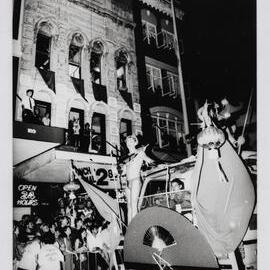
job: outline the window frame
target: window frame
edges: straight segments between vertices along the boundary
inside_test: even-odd
[[[68,67],[69,65],[69,76],[72,77],[79,79],[82,79],[82,47],[74,45],[75,44],[70,43],[69,48]],[[78,48],[79,50],[79,62],[77,63],[73,61],[70,61],[70,49],[72,46]],[[77,67],[79,71],[79,78],[75,76],[71,76],[73,75],[70,73],[70,66]],[[75,72],[73,72],[73,74],[74,75]]]
[[[93,121],[94,117],[99,117],[101,122],[100,131],[100,132],[93,131],[92,136],[96,135],[101,137],[101,144],[100,151],[97,152],[100,154],[106,154],[106,115],[101,113],[95,112],[94,112],[92,116],[91,123],[91,129],[93,129]],[[92,147],[93,141],[93,137],[91,140],[91,149]]]
[[[71,107],[69,111],[68,120],[68,121],[73,120],[70,117],[70,112],[78,113],[79,115],[80,129],[80,133],[82,133],[84,128],[84,115],[85,113],[83,109],[79,109],[77,108]]]
[[[91,51],[90,56],[90,70],[91,78],[91,82],[97,84],[102,85],[102,78],[101,73],[102,75],[101,68],[102,64],[101,66],[102,53],[98,53],[94,51]],[[101,70],[98,72],[97,72],[93,69],[98,66],[96,66],[92,68],[92,56],[93,58],[92,54],[95,54],[97,58],[98,56],[99,58],[99,64],[98,68]],[[98,82],[95,80],[93,80],[93,73],[98,73],[99,75]]]
[[[162,46],[166,47],[171,50],[175,50],[175,37],[174,33],[171,32],[164,29],[162,29],[160,33],[161,33],[162,37],[163,45],[162,43],[161,48]],[[169,40],[168,36],[171,36],[171,38],[173,41],[173,43],[172,44],[167,41]]]
[[[38,69],[42,69],[47,71],[51,71],[51,52],[52,40],[52,36],[50,36],[46,34],[41,31],[38,31],[36,39],[36,43],[35,60],[35,65]],[[39,35],[40,35],[48,39],[49,41],[49,45],[48,52],[46,52],[38,50],[37,46],[38,42]],[[37,60],[39,55],[47,56],[48,58],[48,64],[49,68],[47,69],[46,67],[46,70],[43,66],[37,65]]]
[[[40,107],[46,107],[46,110],[44,115],[42,115],[40,114],[41,119],[45,116],[46,112],[49,112],[50,116],[50,125],[48,126],[51,126],[51,118],[52,104],[49,102],[47,102],[39,100],[35,100],[35,107],[39,108],[40,110]],[[40,111],[41,113],[41,110]]]
[[[156,67],[149,64],[146,64],[146,77],[147,75],[147,68],[150,68],[150,80],[151,86],[148,86],[147,89],[148,90],[152,89],[150,90],[155,93],[156,92],[155,85],[155,78],[159,78],[160,80],[160,84],[161,90],[163,93],[163,89],[162,74],[161,69]],[[154,76],[154,72],[153,72],[154,70],[158,71],[158,72],[160,76],[161,77],[156,77]],[[148,85],[148,82],[147,83]]]
[[[151,115],[152,121],[156,123],[155,127],[157,142],[157,146],[158,144],[159,148],[163,149],[169,146],[169,142],[163,144],[162,135],[162,130],[164,130],[167,135],[171,135],[173,131],[175,133],[176,143],[177,146],[181,145],[180,144],[180,139],[178,135],[180,133],[182,133],[181,128],[181,121],[176,117],[175,116],[173,120],[172,117],[168,117],[172,114],[168,113],[167,112],[166,117],[160,116],[160,113],[156,113],[156,115]],[[174,128],[172,129],[169,124],[169,122],[174,124]],[[160,121],[164,121],[165,125],[163,127],[160,123]],[[177,127],[180,126],[180,128]]]
[[[164,95],[174,96],[176,97],[178,93],[177,88],[175,85],[175,77],[178,82],[178,85],[179,83],[179,81],[178,74],[172,73],[174,72],[167,71],[167,75],[166,77],[168,78],[169,84],[168,83],[169,87],[169,91],[170,90],[168,94],[166,94]],[[179,84],[178,90],[179,90],[180,85]]]
[[[145,30],[143,30],[143,42],[145,39],[150,46],[151,44],[151,37],[154,37],[155,41],[155,44],[158,48],[158,38],[157,27],[156,25],[145,20],[142,20],[142,27],[146,26],[145,27]],[[149,27],[153,27],[155,30],[155,31],[154,35],[150,35]]]

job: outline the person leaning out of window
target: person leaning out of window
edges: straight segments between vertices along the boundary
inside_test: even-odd
[[[22,118],[23,122],[31,123],[33,122],[33,118],[35,105],[35,101],[33,98],[34,90],[32,89],[28,89],[26,92],[26,97],[25,95],[22,99]]]

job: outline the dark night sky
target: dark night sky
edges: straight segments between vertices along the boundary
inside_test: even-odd
[[[251,88],[256,86],[256,4],[255,0],[187,0],[182,0],[182,7],[185,13],[184,20],[182,27],[184,42],[184,54],[182,58],[183,72],[184,80],[190,82],[193,97],[197,97],[202,100],[208,97],[217,98],[227,96],[233,101],[243,100],[248,99]]]

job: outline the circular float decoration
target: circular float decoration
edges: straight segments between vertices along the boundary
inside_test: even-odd
[[[125,236],[124,247],[124,258],[126,269],[157,269],[157,265],[162,269],[218,269],[218,265],[215,257],[213,251],[204,237],[193,225],[190,221],[178,213],[169,209],[161,207],[151,207],[142,211],[136,215],[129,225]]]

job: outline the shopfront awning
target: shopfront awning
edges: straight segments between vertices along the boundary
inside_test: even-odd
[[[85,178],[87,178],[89,183],[93,183],[105,189],[113,189],[119,186],[116,167],[116,160],[114,157],[97,155],[95,154],[89,154],[74,152],[59,150],[58,148],[54,148],[20,163],[14,167],[14,180],[23,180],[31,182],[60,183],[67,183],[70,179],[71,161],[74,161],[74,166],[83,171]]]

